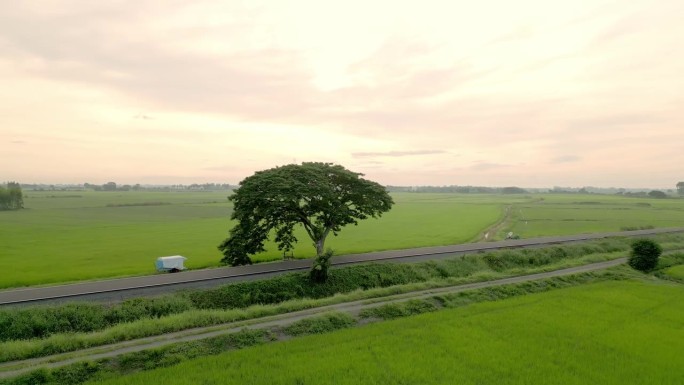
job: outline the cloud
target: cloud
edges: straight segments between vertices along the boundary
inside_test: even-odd
[[[618,9],[609,4],[550,3],[542,2],[475,4],[464,14],[456,3],[392,5],[355,1],[338,7],[343,16],[316,2],[294,1],[285,5],[263,2],[116,0],[105,2],[63,0],[58,3],[7,2],[0,13],[0,83],[9,85],[0,91],[7,103],[0,108],[5,144],[16,138],[28,140],[31,146],[9,145],[7,153],[49,153],[61,161],[53,168],[74,169],[70,164],[84,164],[78,172],[98,173],[97,166],[81,160],[91,154],[118,160],[120,147],[144,160],[145,174],[179,178],[185,169],[166,176],[171,154],[190,171],[209,175],[233,171],[219,167],[235,163],[235,177],[294,158],[321,159],[364,167],[381,166],[371,172],[387,176],[387,183],[411,183],[410,178],[433,184],[460,175],[474,183],[503,183],[501,178],[528,175],[538,184],[567,183],[572,172],[576,181],[590,178],[581,161],[592,163],[592,174],[616,175],[614,158],[660,171],[682,163],[681,140],[681,52],[672,49],[684,37],[680,1],[662,1],[657,8],[642,0]],[[626,186],[632,178],[650,179],[653,172],[625,173]],[[131,166],[130,173],[143,174],[138,166],[112,161],[111,169]],[[50,170],[43,157],[34,156],[34,170]],[[339,27],[353,18],[354,28]],[[552,165],[563,164],[564,176]]]
[[[469,167],[470,170],[479,171],[486,171],[505,168],[514,167],[511,165],[497,163],[481,162],[479,162]]]
[[[354,158],[375,157],[395,157],[416,156],[431,155],[448,153],[446,151],[436,150],[415,150],[413,151],[399,151],[377,152],[356,152],[351,154]]]
[[[224,165],[216,165],[218,166],[213,166],[203,167],[202,170],[209,171],[230,172],[232,172],[236,170],[236,166]]]
[[[144,114],[138,114],[133,117],[134,119],[147,120],[153,120],[154,118],[148,115]]]
[[[565,156],[560,156],[553,159],[552,158],[552,163],[572,163],[581,160],[581,157],[574,155],[563,155]]]
[[[27,142],[22,140],[14,140],[12,141],[11,142],[11,143],[19,145],[27,144]]]
[[[619,114],[605,115],[590,118],[574,119],[567,120],[567,128],[571,130],[587,130],[592,131],[598,129],[629,127],[630,126],[638,126],[661,123],[663,119],[662,117],[655,114],[643,113],[623,113]]]
[[[110,89],[162,109],[231,114],[239,116],[276,119],[283,116],[295,115],[315,99],[310,81],[313,75],[307,70],[298,54],[291,50],[268,47],[247,50],[224,50],[214,53],[186,48],[179,44],[171,45],[160,39],[137,11],[129,14],[119,8],[104,6],[87,8],[58,17],[46,17],[42,9],[9,9],[0,16],[5,43],[0,45],[0,52],[17,58],[16,63],[32,76]],[[239,20],[226,22],[222,27],[225,31],[203,31],[208,34],[198,42],[212,43],[211,34],[248,35],[258,28],[240,30],[244,25]],[[174,16],[184,9],[160,8],[145,1],[131,5],[131,9],[142,9],[161,15]],[[186,29],[169,27],[164,38],[170,41],[183,38]],[[37,24],[44,26],[39,30],[29,27]]]

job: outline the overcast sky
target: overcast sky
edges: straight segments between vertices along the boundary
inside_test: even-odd
[[[579,186],[673,188],[684,176],[684,0],[578,1],[432,1],[316,1],[158,1],[154,0],[58,1],[0,0],[0,181],[63,183],[151,183],[236,182],[258,170],[294,162],[319,161],[339,163],[385,185]]]

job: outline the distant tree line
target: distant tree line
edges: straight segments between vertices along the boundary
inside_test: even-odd
[[[23,209],[23,193],[20,184],[16,182],[7,182],[6,186],[0,186],[0,211],[13,210]]]
[[[94,184],[90,183],[76,184],[22,184],[23,190],[44,191],[82,191],[86,190],[103,191],[170,191],[187,190],[191,191],[216,190],[231,190],[236,186],[225,183],[181,184],[166,185],[132,184],[125,184],[121,185],[114,182],[108,182],[104,184]]]
[[[386,186],[387,190],[391,192],[402,192],[425,193],[446,193],[483,194],[487,193],[496,194],[525,194],[530,192],[528,190],[513,186],[509,187],[494,187],[472,186],[463,186],[452,185],[448,186]]]
[[[229,184],[208,183],[200,184],[190,184],[188,185],[178,184],[162,186],[144,186],[139,184],[131,185],[130,184],[118,185],[114,182],[108,182],[101,185],[86,183],[82,186],[86,189],[91,189],[95,191],[139,191],[143,190],[158,191],[165,191],[188,190],[194,191],[213,190],[228,190],[233,187]]]

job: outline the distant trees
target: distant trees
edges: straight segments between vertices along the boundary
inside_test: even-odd
[[[678,191],[679,195],[684,195],[684,181],[680,181],[682,182],[678,182],[676,186]]]
[[[504,194],[526,194],[529,192],[526,190],[518,187],[512,186],[510,187],[504,187],[501,192]]]
[[[667,198],[667,194],[662,191],[657,190],[653,190],[648,193],[648,195],[649,197],[654,198]]]
[[[632,243],[632,250],[628,260],[628,264],[635,269],[646,272],[654,269],[657,265],[659,257],[662,253],[662,247],[656,242],[650,239],[638,239]]]
[[[448,193],[471,194],[490,194],[513,193],[529,193],[531,191],[516,187],[507,187],[503,188],[499,187],[469,186],[447,185],[449,186],[387,186],[387,191],[392,192],[426,193]]]
[[[121,185],[114,182],[108,182],[104,184],[98,184],[84,183],[82,188],[98,191],[203,191],[230,190],[233,186],[227,183],[212,183],[194,184],[186,185],[182,184],[166,185],[157,185],[125,184]],[[36,186],[35,189],[42,190],[42,186]],[[76,188],[81,186],[75,185],[69,187]]]
[[[0,211],[11,210],[16,210],[24,208],[23,197],[23,193],[20,184],[16,182],[7,182],[6,187],[0,186]]]

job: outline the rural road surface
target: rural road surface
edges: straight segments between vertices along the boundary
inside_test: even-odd
[[[437,295],[449,294],[489,287],[506,285],[600,270],[616,266],[625,262],[626,258],[619,259],[553,271],[461,285],[431,289],[394,295],[371,300],[367,299],[330,305],[288,313],[221,325],[198,328],[138,339],[66,353],[20,361],[0,363],[0,378],[7,378],[14,377],[41,367],[50,368],[59,367],[82,361],[90,361],[156,348],[175,343],[199,340],[237,332],[244,329],[269,329],[286,327],[298,321],[331,311],[342,312],[357,316],[362,310],[399,302],[403,302],[411,300],[432,298]]]
[[[61,302],[69,300],[118,301],[131,297],[163,294],[182,289],[207,287],[247,280],[261,279],[290,272],[309,270],[312,260],[304,260],[290,260],[246,266],[196,270],[173,274],[163,274],[77,283],[53,286],[13,289],[0,291],[0,306],[9,305]],[[336,256],[332,261],[333,266],[372,262],[414,262],[447,258],[468,253],[508,248],[525,247],[538,247],[556,244],[592,240],[616,236],[646,236],[659,234],[684,232],[684,228],[667,228],[618,232],[559,236],[453,245]]]

